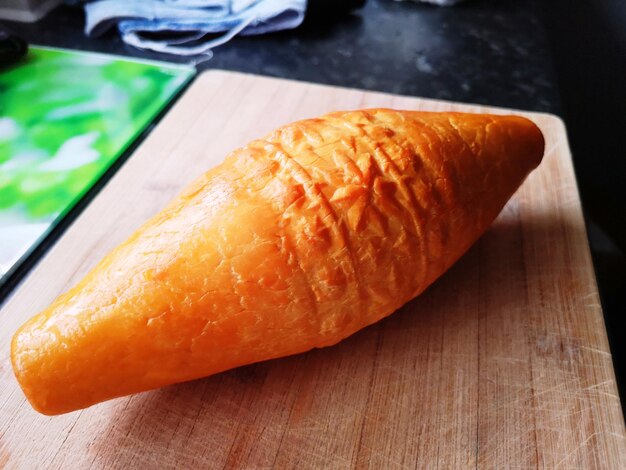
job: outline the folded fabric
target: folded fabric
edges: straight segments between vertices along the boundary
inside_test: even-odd
[[[301,24],[304,18],[307,0],[109,0],[99,0],[85,4],[86,20],[85,33],[96,37],[116,24],[123,39],[126,43],[139,48],[186,56],[201,55],[211,55],[211,49],[228,41],[237,34],[246,35],[257,35],[279,30],[295,28]]]

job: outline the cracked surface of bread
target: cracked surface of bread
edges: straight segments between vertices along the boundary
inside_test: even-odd
[[[233,367],[328,346],[385,317],[422,292],[474,243],[490,224],[529,172],[541,162],[544,138],[532,121],[519,117],[375,109],[341,112],[290,124],[231,153],[221,165],[207,172],[126,241],[101,261],[82,281],[16,332],[11,349],[15,373],[32,406],[45,414],[64,413],[115,397],[210,375]]]

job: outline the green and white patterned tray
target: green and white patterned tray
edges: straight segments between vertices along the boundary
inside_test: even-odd
[[[191,67],[165,63],[144,61],[107,55],[38,47],[32,47],[24,61],[0,74],[0,284],[77,202],[191,78],[195,72]]]

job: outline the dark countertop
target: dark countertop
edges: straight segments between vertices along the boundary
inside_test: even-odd
[[[215,50],[213,59],[200,64],[199,69],[220,68],[336,85],[411,95],[553,112],[561,109],[546,35],[538,11],[540,1],[517,2],[512,0],[494,1],[474,0],[451,9],[389,0],[369,0],[364,8],[335,19],[317,19],[298,29],[264,36],[237,38]],[[37,24],[26,25],[4,22],[32,43],[169,60],[173,57],[138,50],[124,44],[113,31],[99,38],[87,38],[82,34],[83,16],[81,9],[62,7]]]
[[[369,0],[363,9],[334,18],[324,14],[309,19],[299,29],[257,37],[237,38],[214,51],[214,58],[198,65],[199,69],[219,68],[394,93],[548,112],[563,116],[568,128],[612,350],[623,401],[625,394],[626,344],[621,340],[626,302],[622,293],[626,291],[626,231],[621,220],[626,214],[626,188],[623,182],[625,159],[620,141],[624,128],[626,92],[615,77],[626,77],[626,35],[621,35],[626,15],[626,3],[616,0],[601,0],[592,6],[582,0],[528,1],[502,0],[474,0],[449,8],[387,0]],[[112,30],[100,38],[87,38],[82,34],[83,16],[79,8],[61,7],[39,23],[29,25],[1,22],[32,43],[158,59],[173,60],[168,56],[143,52],[123,44]]]

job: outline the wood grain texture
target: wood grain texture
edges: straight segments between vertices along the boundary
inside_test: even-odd
[[[535,120],[546,136],[547,152],[541,167],[531,175],[485,236],[445,275],[422,295],[388,318],[333,347],[241,368],[207,378],[101,404],[82,411],[50,418],[30,410],[13,376],[8,356],[11,336],[22,322],[48,305],[57,295],[79,280],[100,258],[158,210],[195,176],[221,161],[230,150],[285,123],[333,110],[382,106],[402,109],[447,110],[502,113],[506,110],[343,89],[219,71],[204,73],[19,287],[0,312],[0,465],[9,468],[399,468],[626,468],[626,435],[565,132],[561,121],[553,116],[519,112]]]

